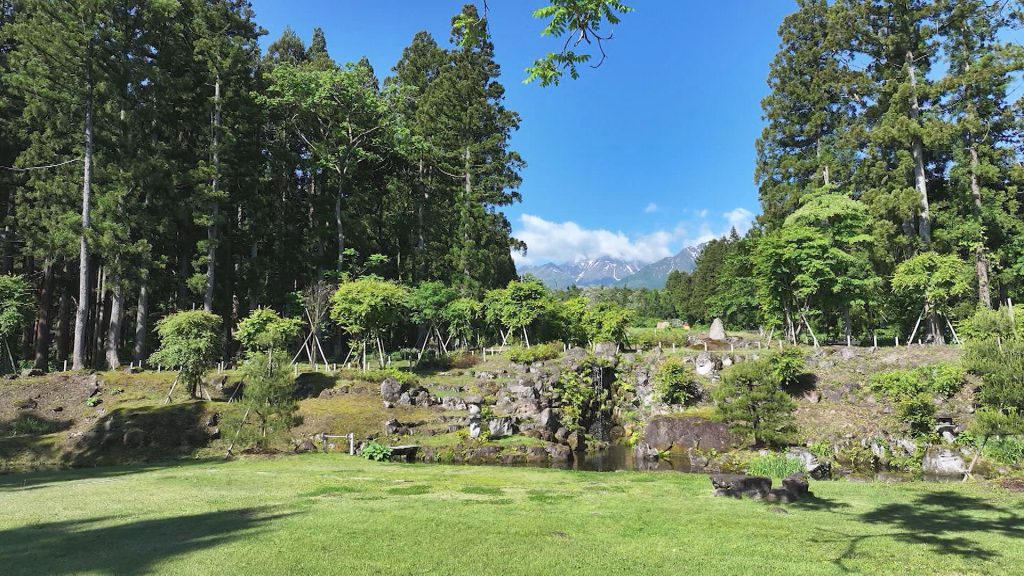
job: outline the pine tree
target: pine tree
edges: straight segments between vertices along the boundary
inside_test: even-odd
[[[771,65],[768,84],[772,91],[761,102],[767,124],[757,143],[757,163],[755,179],[758,183],[763,214],[760,219],[770,229],[779,226],[786,217],[799,207],[802,196],[823,186],[832,185],[843,187],[849,184],[855,145],[851,140],[857,131],[851,131],[859,107],[853,95],[863,81],[860,74],[843,59],[841,37],[835,30],[834,11],[825,0],[800,0],[798,11],[786,17],[779,29],[781,47]]]
[[[466,293],[479,293],[483,288],[500,285],[515,273],[508,249],[522,247],[508,235],[510,227],[503,214],[494,209],[519,201],[520,197],[516,189],[520,182],[519,171],[525,164],[520,156],[509,148],[509,138],[519,125],[519,115],[503,106],[504,88],[498,81],[500,69],[496,62],[485,19],[479,17],[475,6],[467,4],[453,20],[451,43],[460,47],[450,53],[450,60],[426,92],[420,105],[420,113],[430,121],[429,130],[437,136],[436,147],[444,152],[438,167],[456,187],[454,191],[455,219],[447,263],[457,274],[456,282]],[[467,21],[481,22],[479,26],[467,39],[467,28],[461,24]]]
[[[991,262],[994,251],[997,264],[1004,252],[998,248],[1009,238],[1024,232],[1015,214],[1018,210],[1013,184],[1009,178],[1015,159],[1011,144],[1018,134],[1013,123],[1011,104],[1007,98],[1013,72],[1022,66],[1022,49],[1019,45],[1005,42],[1000,35],[1011,22],[1002,5],[976,0],[966,0],[953,3],[942,25],[946,32],[943,48],[949,59],[948,72],[941,82],[944,93],[943,107],[955,129],[951,132],[950,153],[956,164],[950,175],[954,194],[952,204],[969,208],[949,218],[949,245],[970,244],[975,267],[979,305],[991,307]]]
[[[80,161],[78,187],[81,191],[79,219],[74,223],[62,209],[57,220],[77,229],[79,260],[79,287],[75,320],[73,363],[75,369],[86,368],[87,332],[91,299],[93,182],[95,174],[96,117],[98,92],[106,85],[107,73],[101,33],[110,29],[110,0],[67,1],[47,2],[28,0],[19,6],[24,11],[12,27],[17,47],[12,55],[12,81],[26,96],[26,116],[36,137],[20,161],[27,165],[60,164],[77,157]],[[37,199],[42,200],[41,189],[56,184],[53,178],[36,178],[36,186],[30,185],[29,190],[35,190]],[[73,179],[70,170],[60,172]],[[53,238],[63,238],[59,231]]]

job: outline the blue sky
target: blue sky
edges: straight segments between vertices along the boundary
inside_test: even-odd
[[[754,143],[762,128],[760,100],[765,94],[768,65],[778,46],[777,28],[784,16],[796,8],[791,0],[717,0],[711,3],[688,0],[632,0],[635,12],[626,16],[607,46],[608,58],[598,70],[584,69],[581,79],[549,88],[522,84],[524,67],[557,44],[538,35],[543,25],[529,14],[544,1],[489,0],[491,30],[507,93],[507,106],[521,113],[522,126],[512,143],[529,164],[523,173],[522,203],[506,210],[517,236],[529,244],[529,254],[520,262],[535,263],[604,256],[649,262],[680,250],[683,246],[726,233],[734,223],[742,232],[759,209],[753,177]],[[463,0],[253,0],[258,22],[270,32],[264,42],[273,41],[289,25],[307,42],[315,25],[324,28],[330,52],[337,61],[351,61],[367,55],[381,79],[386,76],[416,31],[427,30],[446,45],[450,18],[462,8]]]

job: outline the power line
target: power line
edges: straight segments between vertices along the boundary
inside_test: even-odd
[[[55,168],[75,162],[81,161],[83,157],[79,157],[64,162],[53,164],[44,165],[22,168],[16,167],[0,166],[1,169],[17,172],[25,172]]]

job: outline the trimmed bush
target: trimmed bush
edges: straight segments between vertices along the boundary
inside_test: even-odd
[[[563,344],[555,342],[536,345],[528,348],[524,347],[516,347],[512,348],[507,351],[507,357],[513,362],[519,364],[530,364],[541,361],[550,360],[557,358],[563,353]]]

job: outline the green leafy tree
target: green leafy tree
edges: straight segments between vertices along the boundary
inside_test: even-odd
[[[283,318],[274,310],[267,308],[256,308],[245,318],[239,322],[235,334],[236,338],[249,353],[283,351],[288,344],[296,339],[302,326],[301,320],[294,318]]]
[[[469,298],[458,298],[448,303],[442,311],[442,317],[447,326],[450,333],[460,339],[463,348],[466,348],[478,332],[483,316],[483,304],[476,300]]]
[[[334,216],[336,227],[336,249],[338,269],[344,269],[346,250],[345,218],[346,204],[354,190],[353,178],[358,168],[366,163],[381,159],[383,138],[386,133],[387,113],[375,82],[371,81],[372,71],[365,66],[349,65],[342,69],[290,65],[285,63],[277,66],[270,73],[266,95],[259,99],[262,104],[286,119],[286,128],[297,135],[315,166],[332,174],[334,178]]]
[[[941,46],[948,56],[949,69],[938,85],[947,96],[945,109],[951,128],[947,133],[950,139],[948,146],[954,165],[950,172],[950,180],[954,193],[950,203],[951,214],[941,222],[948,229],[942,236],[950,245],[964,249],[974,260],[979,305],[992,306],[993,259],[997,267],[1007,262],[1006,239],[1022,234],[1020,219],[1013,217],[1017,210],[1013,179],[1008,177],[1016,160],[1012,143],[1019,135],[1019,126],[1015,126],[1009,94],[1012,84],[1012,74],[1021,68],[1024,47],[1004,39],[1003,34],[1019,15],[999,4],[980,0],[964,0],[950,3],[943,23],[945,31]]]
[[[971,275],[968,265],[955,255],[943,255],[933,252],[925,252],[902,263],[897,267],[892,279],[892,288],[896,293],[912,297],[925,306],[920,317],[926,319],[931,340],[937,344],[945,342],[943,319],[948,323],[955,302],[971,293]],[[912,333],[910,341],[915,337]]]
[[[760,219],[770,231],[779,227],[788,216],[799,208],[804,194],[822,187],[849,181],[852,165],[849,155],[849,143],[843,140],[859,108],[853,97],[861,76],[844,58],[841,30],[837,31],[833,19],[837,9],[824,0],[798,0],[798,10],[785,18],[779,28],[780,48],[770,67],[768,84],[771,92],[761,102],[767,123],[757,143],[757,162],[755,178],[758,184],[763,213]]]
[[[589,307],[584,317],[584,324],[588,339],[592,342],[613,342],[624,346],[628,341],[628,329],[633,323],[635,319],[633,312],[624,307],[608,303],[599,303]]]
[[[409,292],[408,304],[413,322],[421,326],[425,331],[421,351],[425,349],[431,339],[436,339],[438,347],[441,351],[447,353],[446,339],[440,334],[440,328],[445,325],[444,314],[446,307],[456,299],[458,293],[453,289],[439,282],[422,282]]]
[[[201,392],[202,380],[218,359],[221,350],[220,333],[222,319],[217,315],[200,310],[175,312],[157,322],[157,332],[160,338],[160,347],[150,358],[150,363],[160,365],[179,368],[178,380],[185,385],[190,398],[197,398],[197,392]]]
[[[502,343],[505,344],[510,336],[516,333],[521,333],[526,345],[530,345],[528,329],[541,315],[545,308],[545,302],[548,296],[547,289],[538,281],[532,280],[512,281],[503,289],[489,291],[484,302],[486,316],[489,321],[499,325],[502,335]]]
[[[371,342],[375,345],[381,369],[385,367],[384,339],[389,331],[401,323],[408,309],[408,291],[398,284],[375,277],[369,276],[340,284],[337,290],[332,297],[331,318],[347,333],[361,343],[364,370],[367,344]]]
[[[450,52],[448,62],[439,69],[437,77],[428,85],[417,107],[418,131],[429,136],[428,144],[435,152],[433,165],[438,173],[446,176],[445,194],[450,200],[451,235],[445,262],[450,268],[451,283],[466,294],[477,295],[487,289],[501,286],[515,277],[515,267],[509,249],[523,249],[523,244],[511,238],[511,226],[504,215],[495,209],[521,201],[521,197],[517,189],[522,180],[518,172],[526,165],[520,155],[511,148],[511,137],[520,125],[520,115],[504,106],[505,87],[499,82],[500,68],[494,59],[494,49],[485,18],[480,17],[475,6],[467,4],[453,20],[451,43],[459,48]],[[459,22],[461,18],[479,21],[479,26],[471,35]]]

